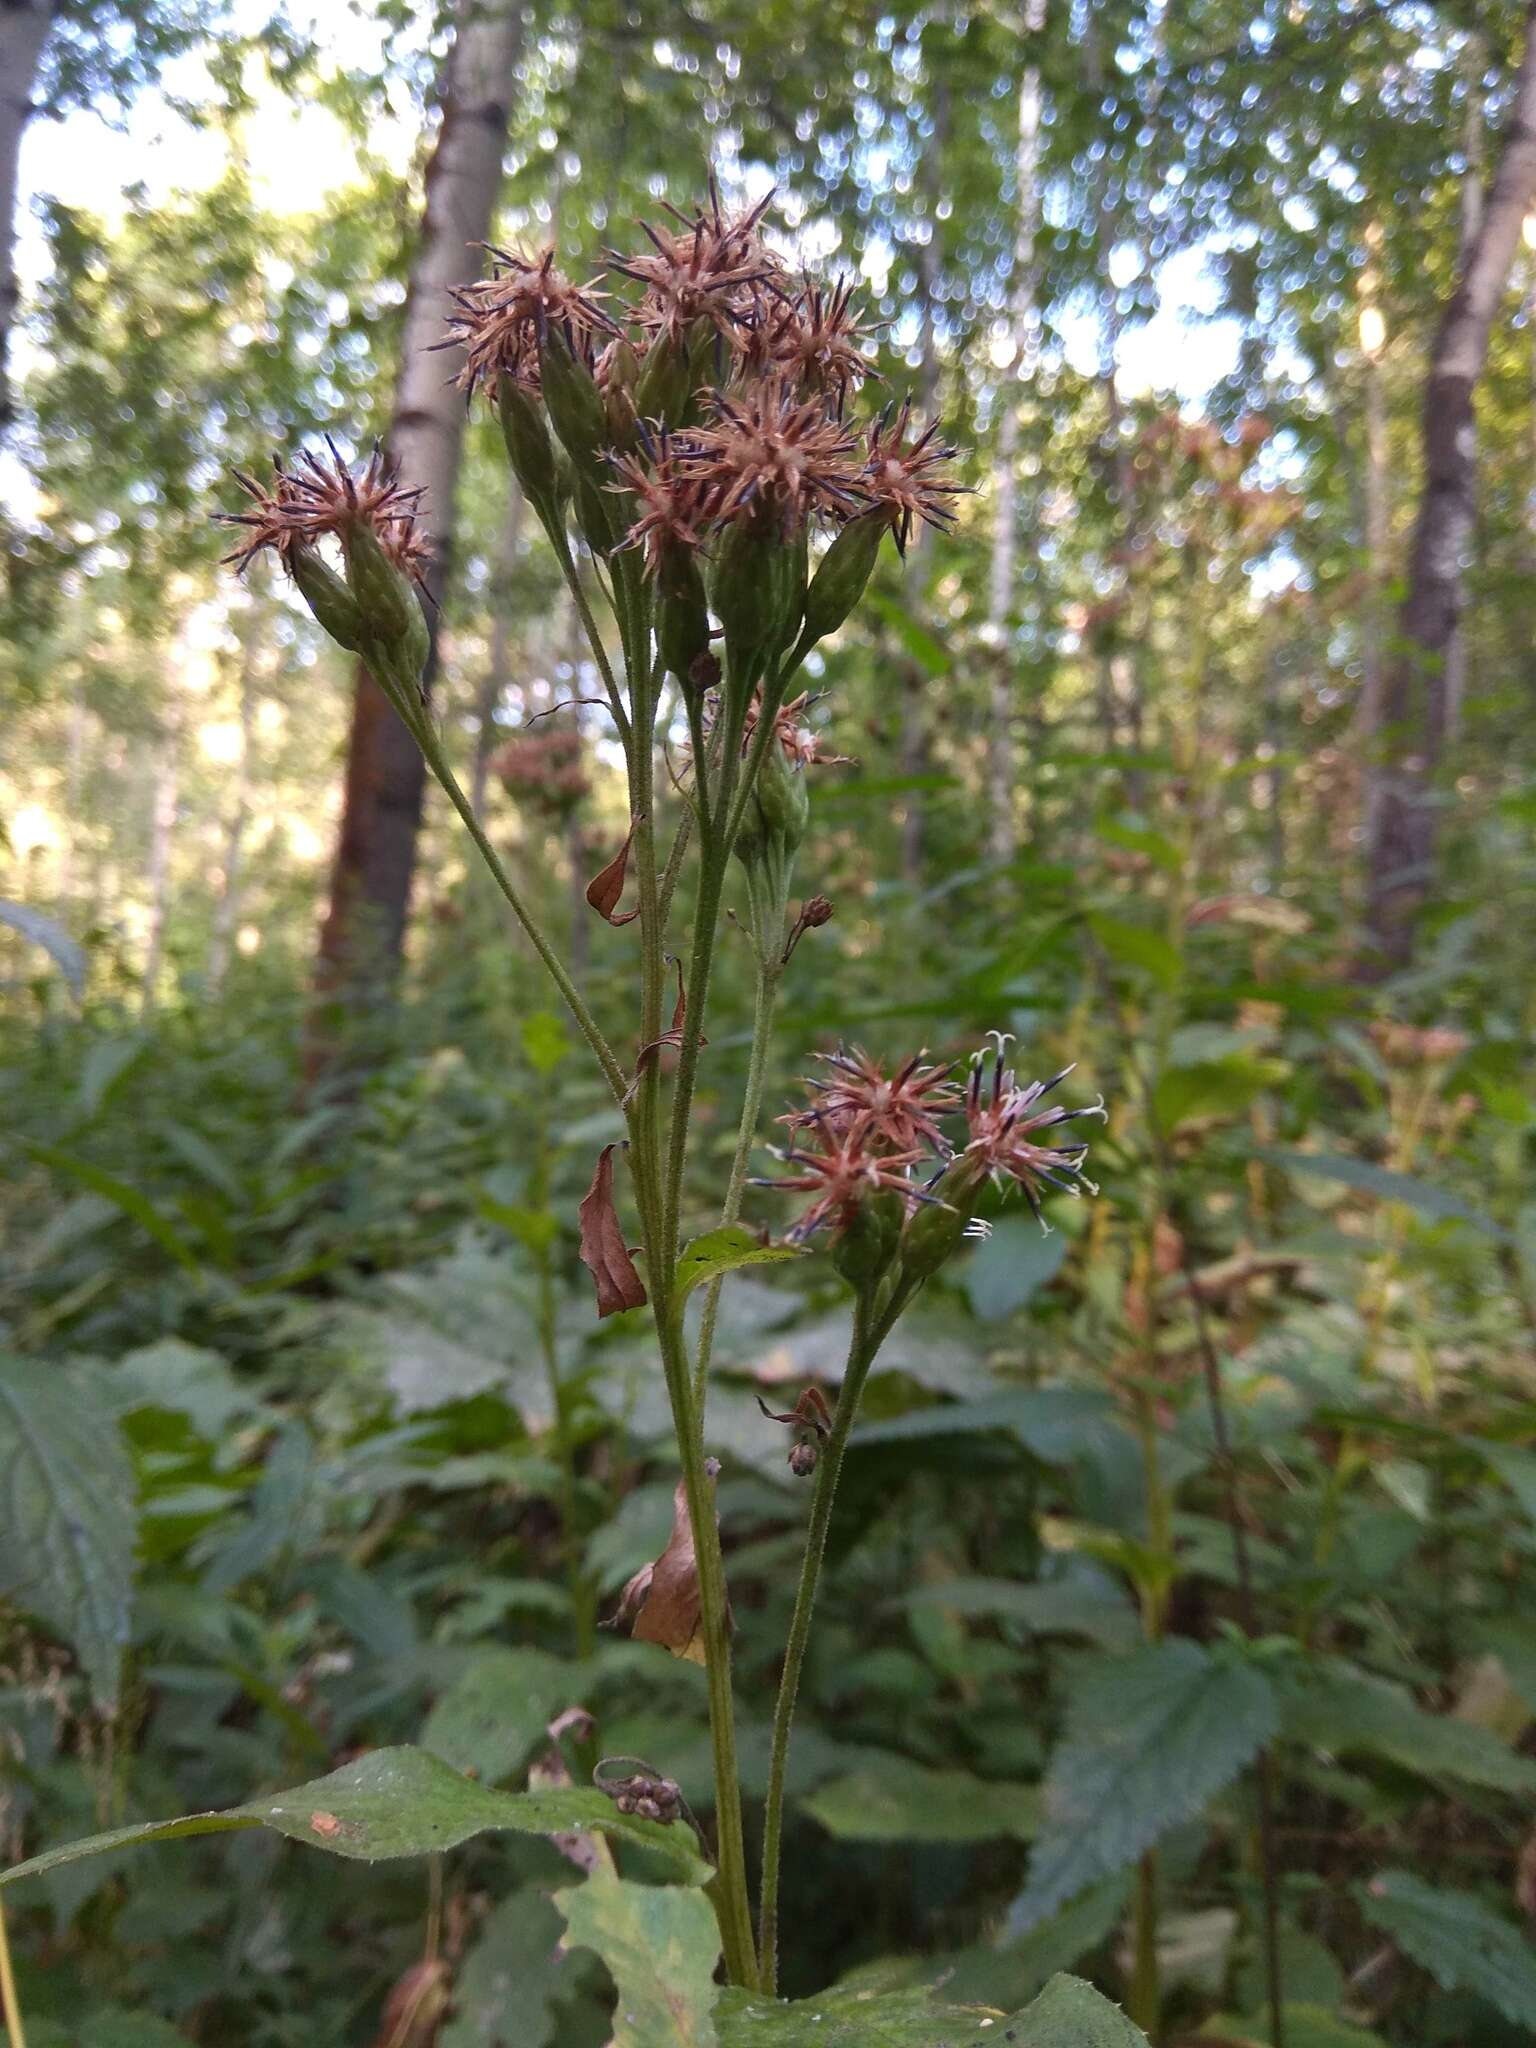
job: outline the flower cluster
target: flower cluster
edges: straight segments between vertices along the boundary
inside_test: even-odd
[[[968,1206],[986,1182],[1017,1186],[1045,1228],[1041,1199],[1050,1188],[1072,1195],[1098,1191],[1083,1171],[1088,1145],[1080,1140],[1059,1141],[1053,1134],[1078,1118],[1105,1115],[1103,1103],[1041,1106],[1073,1070],[1070,1066],[1050,1080],[1021,1086],[1006,1059],[1007,1038],[994,1033],[993,1044],[974,1055],[964,1088],[955,1081],[953,1065],[928,1063],[921,1051],[890,1071],[857,1047],[822,1056],[827,1072],[806,1082],[811,1101],[780,1119],[792,1132],[792,1143],[780,1156],[790,1173],[762,1184],[814,1196],[788,1234],[795,1243],[826,1227],[835,1240],[856,1229],[873,1197],[894,1197],[905,1219],[930,1206],[946,1211],[946,1221],[926,1234],[951,1250],[966,1230]],[[909,1222],[900,1242],[904,1259],[926,1266],[928,1260]]]
[[[585,764],[585,749],[580,733],[571,729],[521,733],[507,740],[491,757],[489,766],[510,795],[526,805],[563,818],[586,798],[591,788]]]
[[[917,522],[947,529],[962,487],[943,472],[950,455],[934,425],[915,431],[908,407],[890,408],[865,436],[845,419],[850,399],[874,372],[850,282],[826,286],[796,275],[760,234],[769,199],[733,218],[713,187],[707,205],[664,226],[641,223],[648,246],[637,253],[607,252],[612,276],[641,288],[637,301],[624,305],[594,281],[577,286],[560,271],[553,246],[534,252],[494,249],[492,276],[456,291],[446,341],[465,353],[458,383],[506,408],[543,397],[555,420],[570,362],[590,381],[606,415],[609,486],[622,500],[620,544],[642,549],[648,570],[658,574],[667,549],[696,550],[727,526],[746,524],[789,538],[814,522],[835,528],[874,512],[904,548]]]

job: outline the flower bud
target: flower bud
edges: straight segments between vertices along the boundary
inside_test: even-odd
[[[578,476],[600,488],[609,478],[604,454],[610,430],[602,398],[590,369],[578,358],[561,332],[550,327],[539,342],[539,354],[541,387],[549,417],[567,451]]]
[[[695,661],[709,653],[710,632],[704,585],[693,550],[669,546],[662,555],[657,580],[656,632],[659,651],[668,671],[685,683],[691,676]]]
[[[292,578],[317,622],[331,639],[348,651],[358,652],[363,644],[363,621],[360,608],[344,580],[312,549],[301,545],[293,550],[290,565]]]
[[[410,577],[391,559],[370,526],[361,520],[352,520],[340,532],[348,588],[357,605],[361,622],[359,649],[366,660],[391,669],[417,683],[429,653],[430,638],[420,599]]]
[[[962,1156],[951,1164],[932,1191],[935,1199],[925,1202],[907,1219],[899,1245],[903,1280],[910,1282],[924,1282],[938,1272],[963,1244],[970,1215],[970,1206],[979,1185],[974,1164]]]
[[[641,365],[634,386],[634,406],[641,418],[658,421],[667,426],[679,426],[688,410],[693,391],[692,352],[686,339],[669,332],[661,335],[654,341]]]
[[[803,841],[809,822],[809,798],[805,771],[799,763],[788,760],[775,735],[770,740],[759,769],[752,797],[765,833],[777,839],[787,853],[795,853]]]
[[[511,469],[526,497],[537,507],[554,502],[558,494],[555,454],[544,415],[536,399],[510,377],[501,377],[498,387],[498,412]]]
[[[606,367],[600,389],[607,423],[606,447],[626,451],[637,444],[638,409],[634,392],[642,365],[628,339],[618,339],[611,345],[604,358]]]
[[[841,529],[823,557],[807,590],[801,638],[809,645],[829,635],[842,625],[861,598],[874,568],[889,519],[881,509],[866,512]]]
[[[803,540],[788,539],[750,523],[729,526],[714,552],[709,592],[711,606],[723,627],[728,646],[741,652],[756,651],[772,656],[785,646],[798,627],[804,595]]]
[[[886,1224],[872,1201],[863,1201],[830,1245],[829,1256],[835,1271],[858,1293],[863,1294],[876,1286],[890,1263],[891,1246]]]

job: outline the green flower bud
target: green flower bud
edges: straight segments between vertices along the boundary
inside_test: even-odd
[[[428,654],[430,638],[420,599],[410,578],[389,556],[367,523],[356,518],[343,527],[340,536],[346,570],[346,583],[357,605],[361,621],[360,652],[371,661],[377,653],[382,662],[418,680]]]
[[[291,561],[292,578],[317,622],[331,639],[348,651],[359,652],[363,642],[363,619],[358,603],[342,578],[311,548],[300,546],[294,550]]]
[[[786,540],[749,523],[729,526],[715,549],[710,584],[710,604],[722,624],[728,646],[740,651],[758,650],[771,656],[784,647],[798,628],[805,590],[804,538]]]
[[[668,547],[663,551],[657,583],[656,630],[659,651],[669,672],[686,684],[690,679],[695,660],[709,651],[710,634],[704,585],[694,553],[685,547]]]
[[[602,397],[588,366],[576,356],[562,333],[550,327],[539,343],[541,389],[549,417],[568,453],[578,475],[599,486],[608,480],[608,467],[604,457],[610,432]]]
[[[544,414],[536,399],[513,379],[503,376],[498,385],[497,407],[510,465],[526,497],[537,506],[554,503],[557,494],[556,457]]]
[[[624,528],[617,496],[602,484],[594,482],[578,465],[574,465],[574,500],[577,524],[594,553],[607,557],[622,536]]]
[[[778,840],[788,854],[797,851],[805,836],[809,819],[809,799],[805,770],[800,764],[787,759],[775,736],[770,740],[759,770],[748,810],[756,808],[765,833]]]
[[[923,1203],[907,1220],[899,1241],[903,1280],[921,1283],[934,1275],[956,1254],[964,1239],[979,1181],[975,1165],[962,1155],[951,1164],[931,1192],[936,1199]]]
[[[607,366],[601,392],[607,426],[606,447],[626,451],[634,447],[638,440],[637,426],[638,410],[635,390],[641,369],[640,360],[628,340],[622,339],[615,342],[607,357]]]
[[[687,341],[669,333],[662,336],[652,345],[640,367],[634,388],[635,408],[641,418],[659,421],[668,426],[680,425],[688,409],[693,392],[692,353]]]
[[[821,561],[807,591],[802,636],[808,645],[820,640],[841,626],[862,597],[877,560],[883,535],[889,530],[889,517],[883,510],[875,509],[858,516],[839,532]]]
[[[867,1201],[862,1203],[829,1247],[829,1256],[835,1272],[860,1294],[875,1288],[889,1263],[890,1245],[885,1224],[874,1202]]]

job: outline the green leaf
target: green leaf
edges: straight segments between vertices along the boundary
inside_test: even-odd
[[[1066,1736],[1052,1757],[1043,1788],[1043,1827],[1013,1924],[1023,1932],[1094,1881],[1134,1861],[1170,1828],[1199,1814],[1274,1734],[1280,1707],[1271,1683],[1251,1665],[1217,1655],[1190,1641],[1176,1640],[1142,1649],[1128,1658],[1096,1657],[1081,1667],[1069,1698]]]
[[[982,2008],[936,2003],[928,1989],[885,1990],[849,1984],[792,2004],[772,2001],[736,1989],[722,1992],[718,2009],[719,2048],[987,2048],[987,2044],[1009,2043],[1011,2048],[1147,2048],[1144,2038],[1112,2004],[1077,1979],[1057,1976],[1033,2004],[1008,2018]]]
[[[826,1782],[801,1801],[801,1807],[835,1838],[874,1841],[967,1842],[1012,1835],[1028,1839],[1038,1825],[1038,1796],[1033,1787],[979,1779],[963,1771],[930,1769],[893,1756],[888,1765],[868,1764]]]
[[[952,656],[904,607],[883,593],[870,591],[865,599],[867,603],[896,633],[905,648],[931,680],[948,675],[952,667]]]
[[[524,1055],[537,1074],[546,1076],[553,1072],[571,1052],[572,1042],[563,1019],[553,1012],[541,1010],[529,1014],[522,1021],[520,1035]]]
[[[1521,1511],[1527,1520],[1536,1525],[1536,1452],[1478,1438],[1463,1438],[1464,1445],[1479,1452],[1492,1471],[1514,1495]]]
[[[1335,2014],[1325,2007],[1305,2002],[1286,2001],[1282,2011],[1285,2048],[1389,2048],[1383,2037]],[[1273,2039],[1267,2013],[1244,2019],[1219,2014],[1206,2023],[1201,2032],[1214,2036],[1223,2048],[1268,2048]]]
[[[969,1258],[964,1270],[964,1286],[974,1314],[982,1321],[1000,1321],[1022,1306],[1060,1271],[1071,1243],[1060,1231],[1046,1234],[1032,1217],[1006,1216],[995,1222],[990,1235]]]
[[[1467,1991],[1495,2006],[1513,2025],[1536,2029],[1536,1954],[1524,1932],[1464,1892],[1432,1887],[1404,1871],[1385,1871],[1354,1891],[1363,1914],[1445,1989]]]
[[[84,1858],[146,1843],[264,1826],[297,1841],[355,1860],[372,1861],[442,1852],[484,1832],[501,1830],[542,1835],[595,1830],[642,1844],[663,1856],[684,1882],[699,1883],[710,1873],[697,1855],[693,1834],[676,1823],[671,1828],[621,1813],[607,1797],[593,1789],[567,1788],[515,1795],[472,1783],[422,1749],[396,1747],[373,1751],[318,1780],[226,1810],[126,1826],[48,1850],[0,1873],[1,1886]]]
[[[453,2015],[442,2033],[441,2048],[547,2048],[558,2025],[554,1999],[570,1973],[570,1963],[558,1952],[562,1924],[548,1895],[526,1888],[507,1897],[486,1920],[453,1980]]]
[[[679,1308],[690,1292],[699,1285],[742,1267],[786,1262],[806,1255],[803,1246],[764,1245],[743,1225],[731,1225],[717,1228],[693,1240],[680,1253],[675,1270],[675,1299]]]
[[[6,925],[48,953],[77,1000],[83,995],[86,965],[84,951],[55,921],[28,906],[0,899],[0,924]]]
[[[76,1651],[98,1705],[111,1710],[117,1703],[121,1657],[128,1639],[136,1538],[136,1481],[108,1396],[91,1370],[0,1354],[0,1595],[33,1614]]]
[[[1235,1117],[1245,1112],[1260,1093],[1284,1080],[1290,1070],[1283,1062],[1244,1054],[1226,1058],[1169,1068],[1159,1080],[1154,1092],[1154,1108],[1160,1129],[1170,1133],[1186,1120]]]
[[[549,1721],[575,1697],[571,1671],[562,1661],[538,1649],[494,1646],[477,1652],[432,1708],[421,1736],[421,1745],[457,1770],[494,1785],[517,1770],[545,1733]]]
[[[1458,1220],[1485,1234],[1498,1238],[1508,1238],[1505,1230],[1454,1193],[1401,1173],[1345,1156],[1306,1153],[1265,1146],[1255,1147],[1253,1155],[1287,1172],[1331,1180],[1353,1190],[1386,1201],[1400,1202],[1435,1221]]]
[[[601,1866],[584,1885],[555,1893],[554,1902],[568,1925],[565,1946],[589,1948],[599,1955],[613,1977],[618,1994],[611,2048],[716,2048],[716,2031],[711,2017],[718,1992],[713,1976],[721,1945],[714,1910],[700,1891],[627,1882]]]
[[[189,1245],[143,1192],[101,1167],[59,1147],[31,1141],[26,1149],[36,1160],[114,1204],[121,1212],[140,1225],[147,1234],[188,1271],[198,1271],[199,1261]]]
[[[77,2048],[84,2041],[92,2048],[187,2048],[187,2036],[161,2017],[114,2006],[94,2011],[79,2029],[62,2027],[46,2020],[35,2026],[30,2016],[26,2019],[28,2048]]]
[[[1139,1639],[1140,1627],[1134,1607],[1107,1575],[1099,1575],[1089,1584],[1080,1577],[1031,1583],[1008,1580],[969,1578],[925,1583],[910,1590],[903,1598],[908,1607],[938,1606],[964,1616],[987,1616],[1015,1622],[1033,1634],[1085,1637],[1106,1650],[1129,1651]]]
[[[1162,986],[1170,987],[1176,983],[1182,970],[1182,962],[1177,948],[1158,932],[1095,912],[1086,920],[1090,931],[1112,961],[1138,970]]]
[[[1022,2048],[1146,2048],[1146,2038],[1117,2007],[1082,1980],[1060,1974],[1052,1979],[1038,1999],[1017,2016],[1003,2036]]]
[[[1514,1793],[1536,1793],[1536,1763],[1514,1754],[1488,1729],[1469,1721],[1427,1712],[1398,1688],[1335,1659],[1321,1660],[1287,1678],[1282,1688],[1285,1734],[1314,1748],[1341,1755],[1366,1754],[1379,1756],[1408,1771],[1432,1781],[1448,1779]]]

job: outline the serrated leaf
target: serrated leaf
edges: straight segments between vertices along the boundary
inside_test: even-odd
[[[1433,1781],[1446,1778],[1508,1792],[1536,1792],[1536,1763],[1512,1753],[1491,1731],[1472,1722],[1427,1712],[1398,1688],[1335,1659],[1322,1660],[1288,1677],[1282,1689],[1285,1733],[1293,1739],[1338,1755],[1368,1754],[1383,1757],[1399,1767]]]
[[[679,1255],[675,1271],[675,1299],[679,1308],[693,1288],[742,1267],[786,1262],[806,1255],[802,1246],[764,1245],[745,1226],[731,1225],[717,1228],[691,1241]]]
[[[571,1672],[562,1661],[538,1649],[493,1646],[476,1653],[433,1706],[421,1735],[421,1745],[457,1770],[493,1785],[513,1773],[528,1757],[553,1717],[574,1698]]]
[[[1464,1990],[1489,2002],[1516,2026],[1536,2029],[1536,1953],[1524,1932],[1466,1893],[1429,1886],[1406,1871],[1388,1871],[1355,1888],[1355,1896],[1364,1915],[1448,1991]]]
[[[964,1286],[974,1314],[982,1321],[999,1321],[1021,1307],[1059,1272],[1070,1248],[1070,1242],[1061,1232],[1044,1233],[1032,1217],[1006,1216],[996,1221],[988,1238],[973,1252],[964,1269]]]
[[[1070,1696],[1065,1737],[1052,1757],[1043,1788],[1042,1829],[1013,1924],[1024,1931],[1093,1882],[1133,1862],[1168,1829],[1199,1814],[1275,1733],[1280,1702],[1266,1677],[1250,1665],[1215,1655],[1193,1642],[1178,1640],[1147,1647],[1124,1659],[1095,1658],[1081,1667]]]
[[[128,1639],[137,1531],[135,1476],[106,1392],[85,1370],[0,1353],[0,1596],[33,1614],[76,1651],[98,1705],[111,1710],[117,1703],[121,1656]]]
[[[697,1855],[694,1836],[678,1824],[668,1827],[623,1814],[604,1794],[588,1788],[565,1788],[529,1793],[510,1794],[470,1782],[424,1750],[402,1746],[374,1751],[315,1781],[229,1809],[127,1826],[50,1849],[0,1873],[0,1886],[88,1857],[141,1844],[264,1826],[290,1838],[353,1860],[376,1861],[445,1851],[479,1834],[499,1830],[543,1835],[595,1830],[646,1845],[668,1862],[681,1880],[697,1884],[710,1874]]]
[[[1010,2023],[1012,2041],[1020,2048],[1147,2048],[1146,2038],[1118,2007],[1080,1979],[1060,1974],[1051,1980],[1039,1997]]]
[[[834,1838],[874,1841],[967,1842],[1011,1835],[1028,1839],[1038,1823],[1038,1796],[1033,1787],[979,1779],[963,1771],[930,1769],[893,1756],[885,1766],[872,1762],[824,1782],[800,1804]]]
[[[713,1976],[721,1945],[714,1910],[699,1890],[628,1883],[601,1865],[585,1884],[555,1893],[554,1902],[567,1924],[566,1946],[589,1948],[600,1956],[613,1978],[618,1992],[611,2048],[717,2048],[712,2014],[718,1993]]]
[[[0,924],[6,925],[47,952],[77,999],[83,994],[86,964],[84,951],[54,920],[28,906],[0,899]]]

